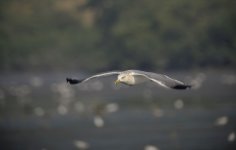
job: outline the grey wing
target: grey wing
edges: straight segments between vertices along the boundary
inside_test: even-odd
[[[81,80],[69,78],[66,79],[68,83],[69,82],[71,84],[77,84],[85,82],[92,79],[100,77],[104,77],[112,75],[117,75],[121,73],[117,71],[113,71],[115,72],[108,72],[94,75],[87,78]]]
[[[94,78],[103,77],[107,76],[120,74],[120,72],[107,72],[105,73],[97,74],[90,77],[84,79],[82,82],[85,82],[89,80]]]
[[[136,71],[135,70],[134,75],[139,75],[143,76],[156,83],[162,86],[167,88],[180,89],[186,89],[192,87],[189,85],[187,85],[182,82],[175,79],[173,79],[165,75],[153,73],[152,72]]]

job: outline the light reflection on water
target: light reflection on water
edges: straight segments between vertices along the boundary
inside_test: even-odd
[[[61,138],[58,149],[64,149],[63,147],[82,149],[111,149],[115,150],[120,145],[127,145],[122,149],[147,149],[151,150],[174,149],[193,149],[197,147],[204,149],[210,148],[213,149],[235,148],[235,133],[236,111],[234,75],[232,73],[220,75],[215,73],[213,74],[202,73],[191,76],[181,76],[177,74],[178,79],[187,79],[192,83],[196,84],[195,89],[186,91],[173,91],[160,88],[150,84],[146,84],[135,87],[122,86],[116,87],[113,84],[113,79],[104,80],[92,82],[82,86],[71,86],[65,83],[64,77],[54,78],[54,74],[48,75],[17,78],[13,78],[11,84],[6,84],[2,78],[0,85],[0,131],[4,132],[0,140],[7,143],[12,143],[16,145],[25,145],[31,149],[55,147],[49,142],[43,142],[43,139],[50,140],[53,144],[54,139]],[[26,138],[29,141],[14,140],[17,131],[18,139]],[[31,133],[32,128],[35,133]]]

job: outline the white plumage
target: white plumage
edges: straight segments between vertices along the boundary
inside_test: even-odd
[[[173,79],[165,75],[148,72],[137,70],[128,70],[124,71],[116,71],[103,73],[94,75],[87,78],[81,80],[69,78],[66,79],[68,83],[73,84],[77,84],[86,82],[92,79],[114,75],[118,75],[115,84],[121,83],[132,86],[132,85],[136,85],[147,81],[151,81],[158,84],[159,85],[166,88],[179,89],[186,89],[191,88],[191,85],[188,85],[182,82],[175,79]]]

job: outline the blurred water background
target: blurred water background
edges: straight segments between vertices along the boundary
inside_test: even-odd
[[[236,3],[232,0],[194,1],[190,0],[173,0],[165,1],[157,0],[137,1],[113,0],[41,0],[0,0],[0,149],[7,150],[62,150],[66,149],[93,150],[223,150],[234,150],[236,146],[236,92],[236,58],[235,9]],[[169,90],[158,87],[151,83],[130,87],[124,85],[114,86],[115,77],[91,81],[83,85],[75,86],[68,85],[65,81],[66,77],[82,78],[98,72],[113,70],[124,70],[127,69],[139,69],[166,74],[172,77],[194,85],[193,89],[185,91]]]

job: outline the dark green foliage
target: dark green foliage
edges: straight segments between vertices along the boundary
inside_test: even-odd
[[[0,71],[17,70],[47,70],[52,69],[56,70],[75,69],[95,70],[136,68],[153,69],[187,69],[197,67],[235,67],[236,63],[236,36],[235,29],[236,25],[235,10],[235,1],[231,0],[217,0],[209,1],[201,0],[197,1],[181,0],[171,0],[167,1],[155,0],[146,0],[148,1],[134,0],[127,1],[123,0],[102,0],[98,1],[94,0],[76,0],[59,1],[45,0],[41,1],[33,0],[11,0],[7,1],[1,1],[0,20]]]

